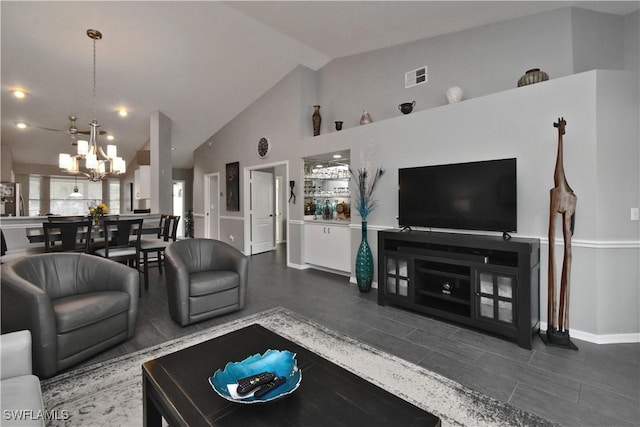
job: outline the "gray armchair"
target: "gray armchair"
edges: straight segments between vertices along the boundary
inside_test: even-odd
[[[33,367],[35,375],[48,377],[133,336],[137,317],[139,280],[138,271],[116,262],[81,253],[49,253],[17,259],[3,265],[1,281],[1,330],[5,333],[26,329],[31,331],[33,343]]]
[[[244,308],[248,273],[248,258],[232,246],[217,240],[197,238],[176,241],[165,249],[165,263],[169,310],[172,319],[183,326]]]

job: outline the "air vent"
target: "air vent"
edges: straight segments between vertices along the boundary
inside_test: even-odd
[[[405,88],[410,88],[427,82],[427,65],[419,68],[405,73]]]

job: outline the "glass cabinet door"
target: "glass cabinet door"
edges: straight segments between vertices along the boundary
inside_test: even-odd
[[[516,306],[516,279],[515,275],[500,272],[479,270],[478,275],[477,292],[476,315],[478,319],[495,321],[515,325],[517,317],[515,312]]]
[[[405,257],[394,255],[387,255],[385,258],[385,270],[384,285],[385,293],[389,295],[405,297],[409,297],[409,260]]]

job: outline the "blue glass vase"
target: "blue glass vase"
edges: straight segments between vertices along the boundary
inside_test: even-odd
[[[362,240],[357,253],[355,271],[357,284],[360,291],[364,293],[370,292],[373,279],[374,269],[373,256],[367,240],[367,222],[362,220]]]

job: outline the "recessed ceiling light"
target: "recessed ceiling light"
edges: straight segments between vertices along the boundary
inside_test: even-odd
[[[107,135],[107,137],[106,138],[110,141],[114,140],[116,138],[112,135]]]
[[[17,122],[16,125],[19,129],[26,129],[28,127],[26,123],[22,122]]]
[[[171,151],[175,151],[177,149],[175,147],[171,147]]]
[[[14,90],[13,93],[16,98],[20,98],[21,99],[26,97],[26,93],[22,90]]]
[[[316,167],[317,168],[322,168],[325,166],[321,164],[317,164]]]
[[[335,159],[339,159],[343,157],[339,154],[334,154],[333,157]]]
[[[118,114],[122,117],[126,117],[128,115],[128,111],[124,108],[122,108],[118,110]]]

